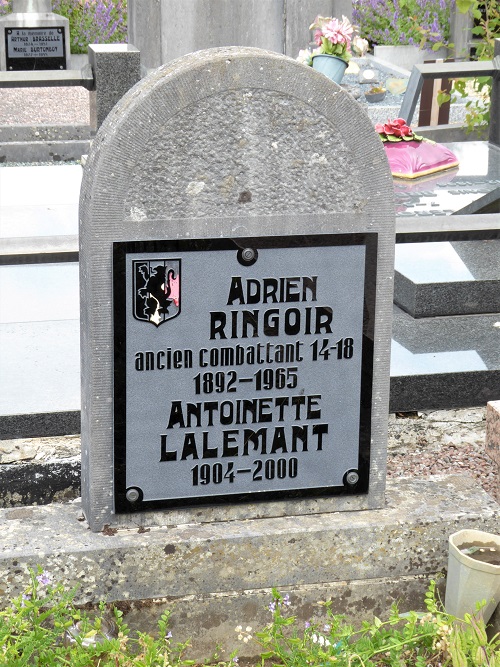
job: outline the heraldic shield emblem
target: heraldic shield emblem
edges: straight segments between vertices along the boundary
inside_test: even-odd
[[[145,260],[133,260],[133,314],[135,319],[154,324],[157,328],[163,323],[178,316],[180,312],[180,293],[181,259],[147,259]]]

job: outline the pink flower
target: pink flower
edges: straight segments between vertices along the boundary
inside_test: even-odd
[[[314,33],[314,40],[317,46],[321,46],[322,42],[323,33],[322,33],[321,29],[317,29]]]
[[[334,44],[344,44],[349,45],[350,43],[353,30],[352,26],[347,18],[343,15],[341,23],[338,19],[334,18],[323,26],[323,33],[326,38]]]
[[[411,136],[413,133],[410,127],[407,125],[405,120],[401,118],[397,118],[392,120],[388,119],[387,123],[381,124],[377,124],[375,127],[376,132],[380,134],[391,135],[398,137]]]

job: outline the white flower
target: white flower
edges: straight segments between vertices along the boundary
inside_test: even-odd
[[[323,636],[322,635],[318,635],[314,633],[312,636],[312,639],[313,643],[317,643],[321,646],[329,646],[331,645],[330,641]]]
[[[302,64],[310,66],[312,65],[312,60],[311,53],[308,49],[304,49],[299,51],[298,57],[295,59]]]
[[[368,50],[369,45],[367,40],[362,38],[358,36],[355,36],[352,41],[351,47],[356,56],[362,57]]]

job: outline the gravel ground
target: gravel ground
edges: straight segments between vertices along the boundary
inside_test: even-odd
[[[486,441],[486,410],[479,408],[471,409],[439,411],[424,413],[406,413],[389,416],[389,427],[387,473],[389,478],[408,477],[428,477],[433,475],[456,474],[471,476],[489,494],[500,503],[500,466],[490,458],[485,449]]]
[[[52,125],[75,124],[89,125],[89,92],[82,87],[41,87],[39,88],[0,88],[0,125],[24,125],[45,124]]]

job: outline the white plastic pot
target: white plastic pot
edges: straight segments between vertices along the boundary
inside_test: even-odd
[[[466,529],[453,534],[449,538],[449,548],[448,569],[445,599],[445,607],[447,612],[462,619],[465,613],[472,613],[476,611],[476,603],[486,599],[487,604],[482,610],[484,621],[487,623],[500,600],[500,565],[495,565],[477,560],[461,550],[468,544],[473,544],[483,548],[487,545],[493,545],[500,554],[500,536],[476,530]]]

